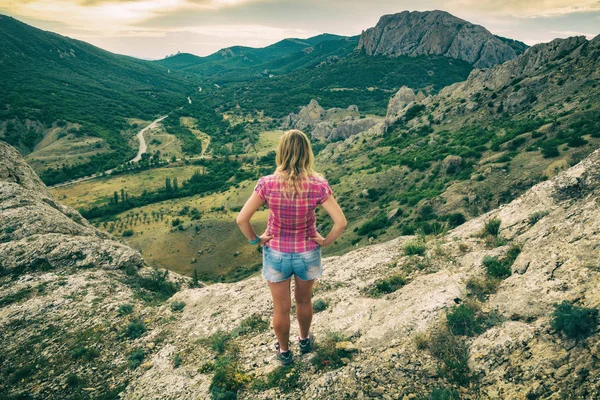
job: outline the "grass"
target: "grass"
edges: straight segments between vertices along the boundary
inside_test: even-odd
[[[528,220],[529,225],[534,225],[540,220],[549,214],[550,212],[549,210],[546,210],[542,211],[538,211],[533,213],[529,215]]]
[[[134,340],[142,336],[147,330],[145,324],[141,321],[136,319],[129,322],[126,328],[121,331],[120,336]]]
[[[486,222],[483,230],[484,234],[492,236],[498,236],[500,229],[501,224],[501,220],[497,218],[494,218],[487,221]]]
[[[255,333],[259,333],[264,332],[269,328],[269,320],[265,319],[259,314],[255,313],[242,321],[239,326],[232,331],[231,335],[236,337],[238,336],[247,335]]]
[[[318,313],[323,311],[328,308],[329,304],[328,300],[318,299],[317,300],[313,302],[313,312]]]
[[[140,366],[143,361],[145,357],[145,352],[141,349],[137,349],[133,350],[130,354],[128,358],[129,364],[130,369],[135,369]]]
[[[229,355],[220,355],[216,360],[214,364],[213,371],[214,374],[209,388],[213,399],[236,399],[238,391],[243,388],[251,382],[251,377],[242,371],[235,358]]]
[[[465,341],[458,336],[454,335],[450,330],[443,326],[437,328],[431,332],[429,349],[431,353],[440,363],[438,370],[441,377],[445,378],[452,383],[463,386],[467,385],[471,380],[471,372],[468,365],[468,358],[469,354],[468,347]]]
[[[301,389],[304,385],[301,379],[301,373],[304,367],[301,362],[295,362],[294,365],[283,366],[279,366],[267,374],[267,376],[263,379],[257,379],[252,382],[252,388],[258,390],[262,391],[274,388],[278,388],[282,393],[289,393],[297,389]]]
[[[133,306],[130,304],[124,304],[120,306],[119,305],[118,314],[119,316],[123,316],[131,314],[133,311]]]
[[[400,274],[396,274],[387,278],[381,279],[377,281],[370,287],[366,289],[366,294],[371,297],[380,297],[386,294],[392,293],[396,291],[402,287],[407,283],[406,279]]]
[[[185,302],[179,301],[175,301],[170,304],[170,308],[172,312],[182,312],[185,307]]]
[[[551,325],[554,330],[563,332],[568,338],[575,339],[584,338],[589,336],[594,333],[598,325],[598,315],[599,313],[597,309],[576,306],[571,302],[565,300],[561,303],[556,305],[552,315]]]
[[[348,338],[337,332],[329,332],[324,339],[320,341],[316,344],[313,357],[311,360],[312,365],[319,371],[327,369],[336,369],[341,367],[346,364],[346,361],[352,358],[354,352],[339,344],[344,342],[348,342]]]
[[[496,257],[489,256],[485,256],[482,263],[488,275],[493,278],[503,279],[508,277],[512,274],[510,267]]]
[[[407,255],[417,255],[421,256],[424,255],[427,249],[426,245],[423,241],[417,240],[410,240],[406,242],[405,242],[403,246],[404,253]]]
[[[468,303],[464,303],[452,308],[446,312],[446,319],[448,328],[453,335],[471,336],[475,336],[481,333],[485,330],[481,314],[480,315],[481,309],[474,303],[470,302]]]

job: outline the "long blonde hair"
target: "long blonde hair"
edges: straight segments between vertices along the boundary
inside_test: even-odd
[[[284,195],[288,196],[289,194],[293,197],[305,189],[306,178],[313,176],[322,177],[322,175],[313,170],[314,158],[314,154],[309,139],[302,131],[293,129],[286,132],[280,138],[276,153],[276,163],[277,167],[274,173],[281,178],[284,189]]]

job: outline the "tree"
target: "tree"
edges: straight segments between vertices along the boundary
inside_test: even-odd
[[[192,282],[191,287],[195,288],[200,286],[199,283],[198,274],[197,269],[194,269]]]
[[[178,181],[176,177],[173,180],[173,191],[177,191],[178,189]]]
[[[119,197],[117,192],[115,190],[114,195],[114,201],[115,205],[118,204],[119,200]]]
[[[123,187],[121,190],[121,201],[124,202],[125,202],[125,193]]]
[[[167,177],[165,183],[165,188],[167,192],[170,192],[172,189],[171,185],[171,181],[170,178]]]

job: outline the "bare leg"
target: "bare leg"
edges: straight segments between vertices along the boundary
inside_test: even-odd
[[[270,288],[273,300],[274,308],[273,327],[280,346],[280,351],[284,352],[288,351],[288,347],[290,328],[290,311],[291,305],[290,288],[291,278],[284,281],[274,283],[270,282],[268,283]]]
[[[295,289],[294,291],[296,303],[296,310],[300,331],[301,338],[305,338],[308,336],[313,314],[312,303],[312,293],[315,280],[303,281],[295,276]]]

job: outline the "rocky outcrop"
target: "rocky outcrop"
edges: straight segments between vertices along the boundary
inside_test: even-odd
[[[59,270],[73,267],[77,268],[94,266],[111,269],[138,268],[143,266],[143,260],[138,252],[114,240],[88,223],[76,210],[56,202],[31,168],[25,163],[16,150],[0,141],[0,227],[0,269],[8,273],[29,270]]]
[[[518,54],[515,49],[482,27],[457,18],[446,12],[437,10],[425,12],[410,12],[406,11],[396,14],[382,16],[376,26],[363,32],[357,49],[365,51],[369,55],[381,55],[394,56],[407,55],[411,56],[428,55],[440,55],[465,61],[478,68],[487,68],[515,58]]]
[[[325,110],[321,107],[317,101],[313,99],[307,106],[303,107],[298,114],[293,113],[288,115],[284,120],[282,126],[283,129],[297,129],[310,132],[313,138],[328,141],[336,141],[343,140],[368,130],[380,122],[373,118],[359,118],[360,114],[357,105],[352,105],[345,109],[341,108],[333,108]]]

